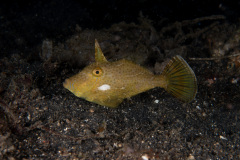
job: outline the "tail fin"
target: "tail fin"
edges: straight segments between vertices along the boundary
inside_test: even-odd
[[[172,59],[167,65],[164,70],[162,74],[166,79],[167,83],[165,90],[177,98],[184,102],[188,102],[192,101],[195,97],[197,90],[197,81],[195,75],[193,71],[184,59],[180,56],[176,56],[172,58]]]

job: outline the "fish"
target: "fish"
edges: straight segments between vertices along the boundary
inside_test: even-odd
[[[106,59],[101,49],[97,40],[95,38],[95,62],[87,66],[77,74],[69,78],[64,81],[63,86],[65,88],[71,92],[76,96],[86,100],[100,105],[114,108],[118,106],[124,100],[143,92],[147,91],[156,87],[159,87],[164,89],[169,93],[184,103],[189,103],[195,98],[197,91],[197,80],[195,75],[193,71],[186,61],[182,57],[178,55],[173,57],[165,67],[160,75],[156,75],[147,69],[126,59],[122,59],[117,61],[111,62]]]

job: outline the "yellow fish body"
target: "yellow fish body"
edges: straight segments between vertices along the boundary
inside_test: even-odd
[[[65,80],[63,86],[70,91],[76,96],[101,105],[111,107],[117,107],[125,98],[129,98],[140,93],[156,87],[160,87],[165,89],[165,90],[179,99],[184,102],[189,102],[193,100],[196,94],[197,90],[197,84],[195,74],[185,60],[179,56],[175,56],[167,65],[161,75],[155,75],[148,70],[130,61],[124,59],[114,62],[108,62],[104,56],[98,43],[95,39],[95,63],[91,64],[83,69],[82,71],[75,75]]]

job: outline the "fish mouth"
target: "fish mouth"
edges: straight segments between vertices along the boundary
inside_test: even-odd
[[[77,90],[76,89],[74,86],[74,81],[73,81],[70,79],[66,79],[63,83],[63,87],[65,88],[74,94],[75,96],[80,97],[83,95],[83,92],[81,92]]]
[[[74,84],[71,80],[67,79],[63,82],[63,87],[67,89],[72,92],[74,91]]]
[[[67,89],[68,89],[69,84],[69,80],[67,78],[63,83],[63,87]]]

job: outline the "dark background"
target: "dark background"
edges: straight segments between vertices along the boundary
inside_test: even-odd
[[[99,1],[87,0],[89,1],[63,0],[48,0],[36,1],[27,0],[23,1],[12,1],[2,2],[0,6],[0,42],[1,54],[0,58],[16,53],[26,56],[46,38],[59,42],[63,41],[74,33],[77,24],[83,29],[87,28],[92,29],[109,28],[112,24],[124,21],[128,23],[133,22],[138,23],[138,18],[140,13],[152,21],[153,25],[157,30],[161,28],[163,23],[158,22],[162,19],[165,25],[167,23],[172,23],[177,21],[188,20],[201,17],[220,14],[226,16],[228,21],[231,22],[237,21],[240,13],[240,2],[236,1],[212,0],[214,1],[191,0],[173,1],[155,0],[149,1],[145,0],[131,1],[103,0]]]
[[[196,1],[192,0],[166,1],[149,1],[145,0],[133,1],[126,1],[104,0],[98,1],[54,0],[32,1],[9,1],[0,3],[0,159],[78,159],[122,159],[127,158],[138,159],[146,154],[153,159],[197,159],[239,159],[240,155],[239,121],[240,59],[240,38],[239,26],[240,2],[234,1]],[[198,91],[195,99],[189,104],[183,104],[160,88],[156,88],[127,99],[116,109],[107,108],[84,100],[73,95],[62,86],[63,81],[77,73],[94,59],[93,41],[97,36],[104,53],[109,61],[125,58],[133,57],[141,62],[152,71],[159,72],[162,66],[162,62],[166,63],[167,59],[175,55],[180,55],[189,63],[196,75],[198,84]]]

